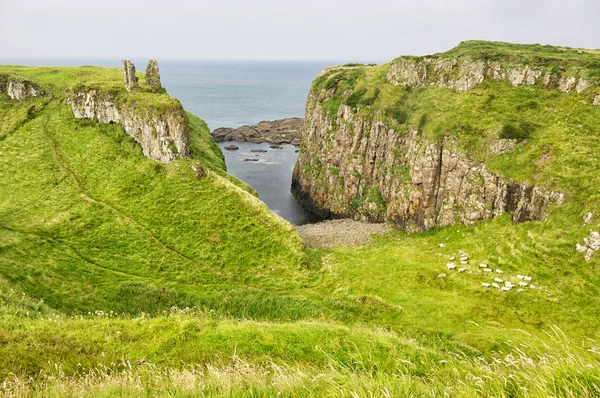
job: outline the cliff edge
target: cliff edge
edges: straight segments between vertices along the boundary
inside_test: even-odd
[[[574,180],[557,161],[571,130],[579,134],[588,127],[584,124],[570,124],[563,121],[573,119],[574,112],[597,113],[600,100],[600,55],[593,51],[534,45],[516,45],[505,43],[465,42],[449,52],[425,57],[401,57],[388,64],[376,66],[346,66],[329,68],[317,77],[312,85],[306,105],[306,118],[298,160],[293,173],[292,190],[297,199],[313,211],[326,217],[388,222],[397,228],[410,232],[461,223],[468,225],[509,212],[514,222],[541,220],[547,217],[551,205],[564,203],[567,198],[580,195],[576,190],[564,189]]]

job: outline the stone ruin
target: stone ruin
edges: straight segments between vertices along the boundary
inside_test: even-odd
[[[145,82],[156,92],[165,92],[161,84],[158,64],[155,59],[150,59],[147,66],[145,76]],[[123,60],[123,67],[125,87],[129,93],[134,89],[139,87],[139,82],[136,73],[135,65],[131,61]]]
[[[125,87],[128,92],[131,92],[135,88],[139,87],[138,79],[136,75],[135,65],[131,62],[127,60],[122,60],[125,84]]]
[[[164,91],[161,85],[160,78],[159,69],[157,61],[154,59],[150,59],[147,66],[146,70],[145,77],[146,84],[150,86],[153,90],[158,91]]]

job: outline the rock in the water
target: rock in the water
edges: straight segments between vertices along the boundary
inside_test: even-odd
[[[252,158],[248,158],[244,159],[244,161],[249,162],[258,162],[259,160],[260,159]]]
[[[224,149],[229,150],[238,150],[239,148],[238,146],[234,145],[228,145],[224,147]]]
[[[270,145],[269,147],[272,149],[282,149],[282,146],[280,145]]]
[[[147,66],[145,75],[145,79],[146,83],[150,86],[156,91],[162,91],[163,89],[161,84],[158,64],[155,59],[150,59]]]
[[[212,134],[216,142],[231,141],[259,143],[266,142],[274,144],[281,144],[290,143],[294,145],[299,145],[301,137],[304,119],[300,118],[289,118],[273,121],[264,121],[252,126],[245,125],[236,129],[230,128],[221,128],[215,129]]]
[[[127,60],[122,60],[123,68],[125,85],[126,91],[131,92],[135,88],[139,87],[138,77],[137,79],[135,65],[131,62]]]
[[[268,151],[264,149],[251,149],[251,152],[260,153],[265,153]]]

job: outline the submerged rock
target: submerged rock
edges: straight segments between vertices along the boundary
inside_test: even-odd
[[[238,150],[239,148],[238,146],[234,145],[228,145],[224,147],[224,149],[229,150]]]

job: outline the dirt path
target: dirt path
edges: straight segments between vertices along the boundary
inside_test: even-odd
[[[319,248],[326,248],[336,246],[357,246],[370,242],[372,234],[383,234],[392,230],[384,224],[376,224],[344,219],[339,220],[332,220],[324,221],[319,223],[297,226],[296,229],[307,245]]]

